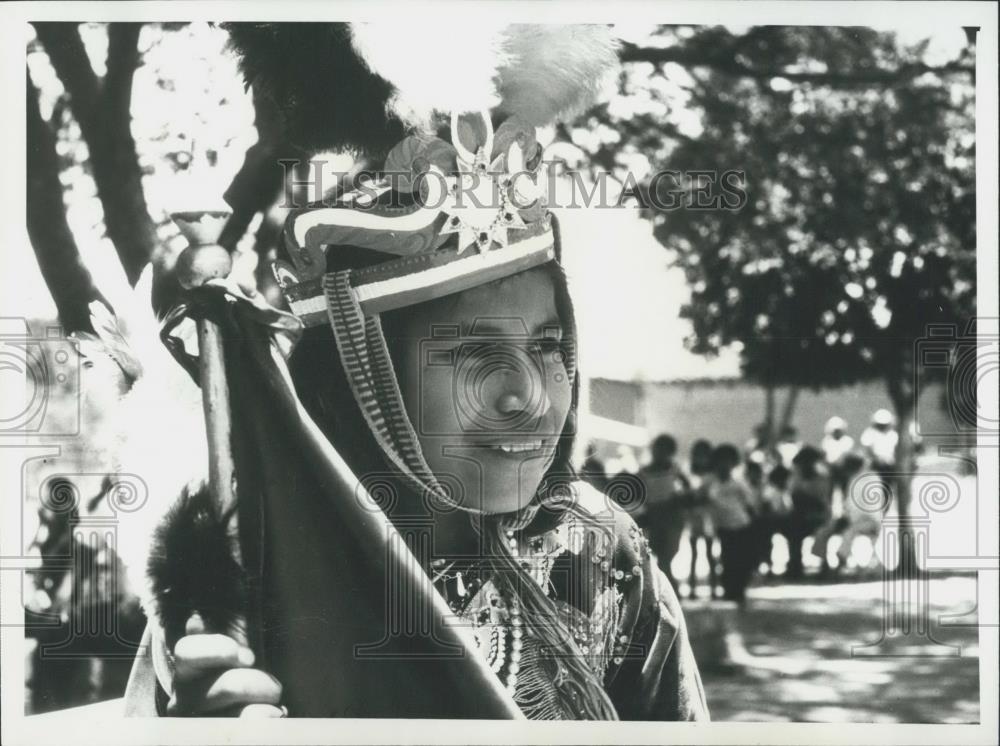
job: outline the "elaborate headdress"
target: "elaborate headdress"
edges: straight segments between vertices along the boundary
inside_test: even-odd
[[[283,257],[274,264],[274,273],[292,311],[308,326],[330,323],[352,392],[384,455],[416,491],[448,501],[448,496],[427,465],[402,400],[380,322],[381,313],[456,293],[559,259],[558,226],[544,205],[539,173],[542,157],[534,129],[589,103],[599,80],[615,63],[615,44],[607,27],[512,25],[491,30],[471,48],[456,50],[452,37],[440,46],[479,76],[456,72],[453,65],[434,70],[415,70],[411,60],[424,59],[434,45],[421,38],[419,56],[404,54],[399,26],[353,26],[349,33],[353,48],[380,83],[371,87],[386,108],[387,121],[426,127],[443,108],[451,108],[451,143],[430,134],[411,134],[389,150],[379,180],[365,184],[331,204],[295,210],[286,220]],[[252,80],[277,95],[283,110],[293,95],[286,82],[263,79],[258,66]],[[234,29],[237,46],[252,37],[273,40],[273,31]],[[491,105],[509,117],[494,130],[490,114],[472,105]],[[565,360],[571,380],[575,374],[575,356],[570,348]],[[378,50],[393,48],[389,56]]]
[[[381,180],[361,191],[350,192],[334,206],[298,209],[285,222],[286,259],[274,263],[275,276],[293,312],[308,326],[330,323],[352,392],[384,455],[419,494],[428,491],[440,500],[448,497],[426,463],[402,400],[380,320],[381,313],[452,294],[556,260],[557,240],[552,217],[544,210],[536,183],[540,155],[533,128],[516,119],[508,119],[494,134],[488,115],[480,115],[478,131],[468,118],[452,117],[452,145],[435,137],[410,135],[390,151]],[[356,265],[361,254],[360,267],[343,268],[348,253]],[[572,378],[573,354],[566,359]]]

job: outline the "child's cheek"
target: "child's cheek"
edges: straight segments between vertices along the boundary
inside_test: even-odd
[[[546,363],[546,373],[549,399],[559,414],[561,425],[570,409],[572,396],[572,387],[567,370],[562,362],[554,361]]]
[[[421,368],[421,380],[417,390],[418,406],[410,408],[416,410],[415,425],[419,435],[453,435],[460,432],[454,400],[453,378],[454,374],[453,370],[443,367],[425,367]]]

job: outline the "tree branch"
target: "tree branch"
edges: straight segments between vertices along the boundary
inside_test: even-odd
[[[59,179],[60,166],[56,149],[56,136],[42,117],[39,107],[38,93],[28,74],[26,82],[27,208],[27,229],[43,278],[56,305],[60,321],[67,332],[92,330],[88,305],[93,299],[103,299],[81,257],[66,218],[62,186]]]
[[[779,77],[795,82],[806,82],[824,85],[849,87],[876,84],[893,85],[906,82],[927,72],[941,75],[962,74],[975,75],[975,66],[955,61],[937,67],[917,62],[904,64],[893,70],[882,69],[865,71],[802,72],[778,68],[756,69],[736,60],[734,50],[721,50],[710,55],[695,52],[679,46],[661,48],[655,47],[640,47],[631,43],[624,43],[618,56],[623,63],[644,62],[655,64],[674,62],[686,67],[709,67],[719,72],[733,76],[764,80]]]
[[[131,131],[130,105],[133,74],[139,62],[137,43],[142,24],[108,24],[107,74],[102,82],[94,73],[76,23],[36,23],[35,27],[39,38],[70,98],[71,111],[79,124],[89,152],[89,165],[103,209],[106,233],[114,246],[130,284],[134,286],[158,244],[155,227],[148,213],[142,186],[142,176]]]
[[[106,61],[106,73],[103,83],[103,98],[109,112],[130,117],[130,109],[133,77],[140,61],[138,46],[139,36],[143,23],[116,23],[108,24],[108,51]]]
[[[72,112],[80,125],[85,137],[95,129],[101,92],[101,84],[93,69],[78,30],[79,24],[75,22],[34,22],[36,33],[69,97]]]

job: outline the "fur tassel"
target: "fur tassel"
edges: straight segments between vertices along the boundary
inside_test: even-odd
[[[206,485],[195,491],[185,490],[154,533],[147,568],[154,600],[154,608],[168,640],[175,640],[182,636],[187,619],[194,612],[198,612],[204,620],[207,630],[224,633],[240,625],[240,618],[245,614],[248,597],[247,579],[235,557],[236,538],[230,532],[231,520],[218,514],[213,497]]]

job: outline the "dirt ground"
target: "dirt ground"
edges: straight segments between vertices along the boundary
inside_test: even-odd
[[[976,620],[976,578],[971,575],[933,576],[927,581],[929,626],[921,630],[918,617],[908,616],[909,634],[898,631],[882,638],[886,592],[880,580],[854,583],[762,585],[751,589],[747,608],[735,616],[738,632],[732,645],[734,664],[715,665],[707,660],[701,668],[713,721],[744,721],[939,723],[974,723],[979,721],[979,650]]]

